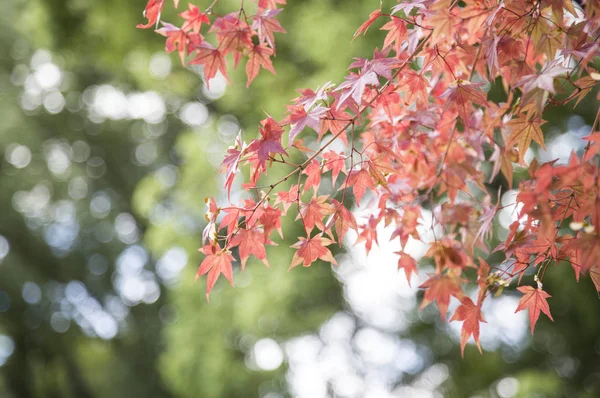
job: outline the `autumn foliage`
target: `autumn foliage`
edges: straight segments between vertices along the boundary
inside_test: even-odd
[[[336,265],[330,249],[352,230],[368,252],[378,241],[378,225],[389,227],[403,249],[398,252],[398,266],[408,278],[417,273],[417,260],[405,249],[411,240],[419,240],[424,211],[432,211],[435,235],[423,260],[431,262],[435,270],[419,287],[425,291],[421,308],[435,302],[445,320],[451,299],[461,302],[449,321],[462,321],[461,349],[472,335],[478,347],[483,302],[512,284],[523,295],[516,311],[528,309],[532,333],[541,311],[552,320],[548,299],[542,283],[545,273],[555,266],[572,266],[575,278],[589,275],[600,292],[600,190],[598,117],[583,152],[571,154],[569,164],[526,162],[526,151],[533,146],[544,148],[544,114],[559,106],[575,106],[600,84],[597,62],[600,51],[600,7],[596,1],[576,2],[569,0],[453,0],[402,0],[390,9],[376,8],[351,39],[358,40],[371,29],[383,29],[386,37],[370,59],[356,58],[343,82],[299,90],[281,121],[268,116],[259,125],[257,138],[247,143],[240,136],[225,155],[221,168],[228,196],[242,170],[249,171],[242,187],[249,193],[243,202],[220,207],[214,198],[206,199],[209,207],[198,276],[207,274],[207,296],[221,273],[232,283],[232,261],[239,260],[243,269],[250,255],[269,266],[266,248],[283,235],[281,217],[291,212],[304,225],[305,235],[298,238],[290,268],[300,265],[307,267],[319,259]],[[180,27],[159,20],[165,1],[149,0],[144,14],[149,21],[141,28],[154,28],[166,38],[166,51],[177,51],[183,63],[203,65],[206,84],[219,72],[227,79],[228,63],[237,66],[244,59],[248,86],[263,68],[273,73],[277,34],[286,32],[277,19],[286,0],[258,0],[222,16],[215,13],[216,0],[202,11],[192,3],[181,15]],[[500,195],[512,186],[515,169],[526,169],[529,177],[519,182],[515,218],[504,241],[490,246],[494,223],[501,208]],[[269,169],[276,167],[286,170],[284,177],[273,181],[266,176]],[[354,204],[371,215],[360,220],[349,210]],[[318,147],[304,147],[303,136],[316,136]],[[501,251],[504,259],[489,265],[484,258]],[[500,94],[495,101],[489,97],[492,87]]]

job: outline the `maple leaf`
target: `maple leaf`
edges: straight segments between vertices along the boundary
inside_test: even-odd
[[[220,210],[226,214],[222,219],[219,228],[219,230],[227,227],[227,235],[231,236],[238,225],[238,220],[241,215],[243,215],[243,209],[236,207],[226,207]]]
[[[227,153],[224,159],[221,164],[221,173],[225,173],[226,180],[225,185],[228,194],[228,198],[230,198],[230,194],[233,182],[236,174],[239,170],[239,165],[240,161],[246,150],[246,144],[241,140],[241,132],[236,139],[236,145],[232,147],[228,148]]]
[[[576,238],[571,239],[565,244],[565,248],[574,252],[577,258],[577,262],[581,270],[585,273],[596,265],[600,263],[600,236],[595,234],[580,233]]]
[[[210,21],[208,15],[201,12],[198,7],[188,2],[188,10],[178,15],[186,20],[183,25],[181,29],[185,31],[190,30],[196,33],[200,32],[202,24],[210,24]]]
[[[148,19],[148,23],[144,25],[145,24],[139,24],[135,27],[144,29],[152,27],[154,25],[158,26],[158,20],[159,22],[161,12],[164,4],[164,0],[149,0],[147,4],[143,13],[143,16]]]
[[[411,278],[413,274],[418,276],[417,263],[415,259],[411,256],[402,251],[394,252],[400,256],[398,263],[398,270],[403,269],[409,286],[411,286]]]
[[[166,40],[165,50],[170,53],[176,50],[178,51],[182,65],[185,65],[185,55],[189,39],[184,29],[180,29],[173,25],[168,23],[162,22],[163,26],[162,28],[156,30],[156,32],[168,38]],[[203,40],[199,37],[198,37],[199,41]]]
[[[270,235],[273,230],[277,230],[277,231],[283,240],[283,234],[281,226],[281,217],[284,213],[279,209],[273,207],[269,205],[264,209],[264,213],[260,216],[259,221],[263,225],[264,231],[265,240],[269,240],[268,239]]]
[[[428,95],[427,90],[430,86],[429,82],[423,73],[417,73],[411,70],[409,70],[404,73],[403,78],[403,82],[407,85],[406,96],[406,103],[412,103],[415,97],[422,102],[428,102]]]
[[[209,30],[211,32],[216,32],[218,43],[219,41],[219,49],[225,54],[233,53],[234,63],[236,69],[242,56],[242,52],[247,49],[251,49],[255,46],[252,41],[252,32],[249,25],[245,21],[238,18],[239,13],[231,13],[223,17],[217,18]]]
[[[348,176],[344,185],[339,189],[343,189],[347,186],[351,186],[355,197],[357,206],[360,206],[360,201],[363,197],[368,187],[372,190],[376,189],[375,188],[371,174],[365,169],[361,169],[359,170],[351,170]]]
[[[301,133],[306,126],[310,127],[317,132],[319,131],[320,118],[330,110],[320,105],[318,105],[309,110],[304,105],[294,105],[286,107],[290,113],[282,121],[282,125],[291,124],[288,141],[290,145],[293,143],[296,136]]]
[[[258,129],[262,137],[258,140],[253,140],[249,146],[247,152],[254,152],[257,154],[260,167],[264,170],[266,170],[266,161],[268,158],[270,153],[277,153],[288,156],[287,152],[283,148],[281,142],[281,137],[284,131],[280,125],[275,120],[269,117],[261,121],[262,127]]]
[[[451,296],[461,299],[465,295],[459,285],[464,281],[456,276],[450,275],[434,274],[422,284],[418,287],[422,289],[426,289],[420,309],[422,309],[431,303],[435,301],[439,309],[442,320],[446,322],[446,316]]]
[[[410,16],[410,15],[413,10],[417,10],[417,12],[421,12],[427,9],[424,3],[429,0],[410,0],[412,1],[402,2],[394,6],[391,13],[392,15],[399,11],[403,11],[406,16]]]
[[[289,270],[300,264],[307,268],[309,266],[318,259],[331,263],[337,266],[338,265],[331,252],[326,246],[327,246],[333,243],[332,241],[319,235],[307,239],[303,237],[299,237],[299,241],[290,247],[298,249],[294,255]]]
[[[472,83],[459,79],[449,85],[448,89],[439,98],[447,98],[446,107],[456,108],[459,115],[462,118],[465,125],[469,125],[471,117],[470,118],[472,104],[478,105],[484,108],[487,108],[487,100],[485,94],[478,87],[482,85],[482,83]]]
[[[260,44],[254,46],[248,54],[248,60],[246,66],[246,71],[248,79],[247,82],[246,87],[249,87],[251,83],[255,78],[258,74],[261,66],[269,71],[274,74],[276,74],[275,70],[271,62],[270,57],[273,53],[273,49],[266,46],[266,44]]]
[[[395,42],[394,50],[396,54],[400,54],[400,49],[407,33],[406,23],[402,19],[398,18],[393,18],[388,22],[379,30],[385,30],[389,31],[386,36],[384,40],[384,48],[390,46]]]
[[[297,201],[300,193],[299,186],[294,184],[288,191],[282,191],[277,193],[277,197],[275,201],[275,206],[282,202],[283,206],[283,213],[286,214],[290,206]]]
[[[198,64],[204,66],[204,76],[208,89],[210,86],[210,80],[216,76],[218,70],[229,83],[224,55],[221,51],[213,46],[209,43],[204,41],[201,44],[194,46],[197,53],[193,59],[188,64]]]
[[[531,286],[521,286],[516,289],[525,295],[521,299],[515,313],[527,309],[529,310],[529,314],[531,334],[533,334],[535,325],[540,315],[540,311],[545,314],[553,321],[547,301],[547,298],[552,298],[548,293],[541,289],[541,287],[535,288]]]
[[[269,9],[273,10],[277,8],[277,4],[286,4],[286,0],[258,0],[258,7],[261,9]]]
[[[267,44],[275,51],[274,36],[274,32],[286,33],[285,29],[281,25],[275,18],[283,9],[266,9],[260,14],[255,15],[253,18],[252,28],[256,30],[259,38],[259,42]]]
[[[454,28],[456,24],[456,17],[447,10],[442,8],[440,8],[437,13],[433,13],[428,17],[427,22],[433,29],[433,33],[431,37],[431,41],[433,45],[440,43],[444,39],[448,39],[453,36]]]
[[[200,251],[207,256],[200,265],[196,275],[196,280],[202,275],[207,274],[206,297],[208,302],[210,293],[220,274],[223,274],[233,287],[232,262],[234,259],[229,250],[222,249],[216,245],[208,245],[201,248]]]
[[[350,97],[359,107],[361,104],[363,95],[366,85],[373,85],[377,86],[380,84],[376,73],[372,71],[368,71],[365,73],[359,73],[361,74],[352,73],[348,76],[345,77],[346,81],[340,84],[335,91],[341,91],[342,93],[338,102],[338,109]]]
[[[419,235],[417,229],[418,223],[418,219],[422,216],[419,207],[409,206],[404,206],[402,218],[402,222],[397,224],[396,228],[390,237],[390,241],[398,237],[403,248],[405,246],[408,240],[409,236],[411,236],[415,239],[419,240]]]
[[[513,175],[513,162],[517,162],[519,160],[517,154],[515,150],[507,150],[506,148],[495,145],[494,150],[489,160],[494,163],[494,166],[488,182],[491,183],[497,175],[500,170],[508,182],[509,189],[512,189]]]
[[[381,15],[381,11],[382,10],[378,9],[372,12],[369,16],[368,20],[363,23],[357,30],[354,34],[353,37],[353,41],[358,35],[362,34],[366,34],[366,33],[369,28]]]
[[[366,252],[368,255],[372,247],[373,241],[378,246],[378,236],[377,227],[380,220],[372,215],[370,215],[367,224],[359,226],[362,230],[359,234],[355,244],[365,241],[365,246]]]
[[[332,205],[327,202],[328,196],[324,195],[323,196],[315,197],[310,200],[310,202],[301,204],[299,213],[296,220],[301,218],[304,224],[306,231],[309,232],[313,229],[315,225],[322,231],[326,228],[322,220],[324,216],[333,213],[334,209]]]
[[[332,223],[334,223],[336,231],[338,238],[337,240],[340,247],[341,247],[343,239],[347,232],[350,228],[356,231],[358,229],[356,220],[352,212],[346,208],[343,204],[334,199],[330,200],[335,208],[335,212],[332,217],[326,228],[327,230],[331,229]]]
[[[266,255],[265,244],[270,242],[265,237],[264,231],[261,228],[256,227],[249,229],[240,229],[234,236],[230,243],[230,249],[239,245],[239,252],[242,271],[245,267],[246,261],[251,254],[264,263],[268,267],[270,267]]]
[[[321,167],[319,163],[314,159],[301,173],[307,175],[307,178],[305,182],[303,192],[305,192],[312,187],[314,190],[315,196],[320,185],[321,177]]]
[[[479,338],[480,332],[480,322],[486,322],[482,315],[480,306],[474,304],[472,300],[468,297],[464,297],[461,301],[461,303],[452,317],[451,317],[450,322],[455,321],[464,321],[461,330],[461,337],[460,341],[461,345],[461,356],[464,357],[464,349],[468,340],[472,336],[481,354],[482,352]]]
[[[494,78],[500,70],[500,65],[498,59],[498,44],[502,38],[494,33],[492,33],[492,36],[485,41],[486,49],[485,55],[486,57],[487,65],[490,77]]]
[[[523,76],[515,85],[515,87],[522,87],[525,94],[537,88],[548,91],[555,94],[554,83],[554,78],[568,71],[568,69],[561,65],[561,59],[556,59],[546,64],[539,74],[535,74]]]
[[[519,162],[523,165],[526,151],[530,146],[532,140],[536,141],[545,150],[546,148],[544,142],[543,132],[542,132],[541,127],[545,122],[536,117],[528,120],[528,118],[520,114],[518,117],[508,122],[506,125],[511,131],[506,144],[507,147],[512,147],[516,144],[518,144],[519,158]]]
[[[334,186],[337,178],[341,172],[346,174],[345,159],[343,152],[337,153],[334,151],[329,151],[323,154],[324,161],[323,168],[323,172],[332,171],[332,182]]]
[[[321,122],[318,139],[320,141],[324,135],[328,132],[342,140],[347,147],[348,144],[348,139],[344,131],[348,126],[351,120],[351,116],[347,112],[336,109],[336,107],[331,107],[328,111],[320,121]]]

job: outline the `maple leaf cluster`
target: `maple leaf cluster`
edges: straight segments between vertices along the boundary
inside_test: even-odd
[[[235,251],[243,269],[250,255],[268,265],[266,247],[274,244],[273,231],[283,238],[281,218],[291,212],[304,227],[305,234],[291,247],[296,249],[290,268],[300,265],[307,267],[319,260],[337,264],[328,246],[342,241],[352,229],[368,253],[378,242],[378,225],[391,228],[402,249],[398,253],[398,268],[404,271],[409,281],[417,272],[418,261],[406,249],[411,240],[421,240],[419,229],[424,211],[431,211],[439,229],[425,256],[436,268],[420,286],[424,293],[421,308],[435,302],[445,320],[452,297],[460,303],[449,321],[462,321],[461,351],[472,336],[478,346],[483,303],[515,281],[522,296],[516,311],[528,309],[532,334],[541,311],[552,319],[542,282],[549,265],[567,263],[573,267],[576,278],[588,274],[600,292],[600,184],[599,163],[600,132],[593,132],[583,153],[573,153],[568,164],[526,162],[526,153],[534,144],[544,149],[544,113],[556,106],[576,105],[600,83],[600,75],[594,62],[600,55],[600,6],[591,0],[581,6],[569,0],[507,0],[451,1],[413,0],[400,2],[389,11],[377,8],[355,33],[355,39],[376,24],[386,33],[381,49],[375,49],[371,59],[356,58],[341,84],[327,83],[316,89],[302,88],[280,121],[269,116],[260,123],[258,138],[246,143],[240,135],[221,163],[228,197],[241,168],[249,169],[249,178],[241,186],[252,195],[240,203],[219,207],[214,197],[207,200],[209,207],[201,251],[206,255],[197,275],[207,274],[207,296],[221,272],[232,283],[232,264]],[[219,18],[212,25],[220,44],[216,48],[206,43],[198,33],[211,12],[197,13],[191,4],[182,29],[166,26],[158,32],[167,35],[167,51],[196,54],[191,63],[204,63],[207,82],[219,70],[226,76],[223,55],[232,52],[236,66],[242,55],[248,56],[248,84],[255,77],[259,66],[272,70],[270,57],[274,52],[273,32],[284,32],[274,18],[282,0],[260,1],[251,26],[242,11]],[[512,188],[514,168],[527,168],[529,175],[518,187],[516,219],[510,226],[507,239],[494,248],[487,245],[500,209],[498,186]],[[162,1],[149,0],[146,12],[150,26],[157,21]],[[289,170],[282,178],[270,182],[265,174],[272,166]],[[495,101],[487,94],[492,84],[504,90],[504,101]],[[482,257],[501,251],[505,260],[491,266]],[[358,220],[350,210],[354,203],[369,216]],[[302,137],[312,135],[319,145],[307,148]],[[257,35],[259,44],[252,44],[252,37]],[[591,129],[598,131],[598,117]]]
[[[275,17],[283,10],[277,8],[277,4],[285,4],[286,0],[257,0],[256,14],[247,16],[246,9],[242,5],[238,11],[222,16],[217,16],[213,11],[218,0],[214,1],[206,10],[202,11],[195,5],[190,3],[187,10],[178,15],[185,20],[180,27],[164,21],[160,19],[165,0],[149,0],[143,14],[149,21],[145,24],[138,24],[138,28],[156,28],[160,22],[163,26],[155,31],[166,37],[166,44],[165,48],[167,52],[177,51],[184,66],[187,55],[194,55],[188,65],[202,65],[206,85],[210,86],[210,81],[219,71],[228,82],[226,55],[232,54],[235,69],[243,57],[246,57],[247,87],[255,79],[259,72],[261,67],[275,74],[271,59],[275,54],[274,32],[286,33]],[[207,33],[214,33],[217,42],[216,46],[207,41],[201,33],[203,25],[211,25]],[[174,0],[174,7],[178,7],[179,0]]]

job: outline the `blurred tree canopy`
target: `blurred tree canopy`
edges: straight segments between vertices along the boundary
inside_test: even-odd
[[[345,270],[333,273],[328,265],[286,272],[291,259],[288,242],[279,246],[270,270],[252,261],[245,272],[237,274],[235,290],[219,281],[208,305],[202,284],[194,283],[205,210],[204,197],[218,194],[222,181],[214,168],[240,128],[251,137],[264,112],[280,117],[295,89],[340,79],[353,56],[365,56],[382,38],[377,30],[350,43],[353,33],[379,2],[322,0],[291,1],[279,18],[288,33],[278,37],[277,76],[261,74],[247,91],[241,69],[231,75],[232,86],[214,84],[212,91],[205,87],[197,71],[182,68],[176,56],[165,55],[163,37],[136,29],[145,1],[37,0],[9,0],[0,14],[0,113],[0,373],[0,397],[259,397],[305,396],[293,387],[301,379],[302,361],[294,362],[292,353],[318,347],[344,351],[352,378],[326,379],[326,396],[367,396],[351,383],[365,385],[376,379],[396,391],[393,396],[406,396],[429,390],[448,396],[598,396],[600,392],[600,305],[588,280],[578,284],[563,276],[571,267],[552,273],[546,285],[560,285],[562,294],[552,299],[554,324],[541,321],[533,339],[492,345],[480,356],[470,349],[461,361],[456,336],[430,312],[418,313],[411,298],[394,295],[395,310],[408,309],[403,327],[383,327],[355,306]],[[587,102],[577,109],[579,127],[591,124],[598,103]],[[381,341],[391,342],[397,355],[388,362],[375,360],[364,344],[375,350],[387,347]],[[573,109],[566,109],[549,123],[563,133]],[[218,6],[227,12],[237,6],[236,0],[225,1]],[[349,334],[346,341],[328,337],[344,329]],[[170,6],[166,20],[177,18]],[[278,366],[284,357],[291,367]]]

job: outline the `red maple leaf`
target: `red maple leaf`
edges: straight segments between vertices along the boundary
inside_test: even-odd
[[[398,269],[404,269],[405,274],[409,287],[411,284],[411,278],[413,274],[418,275],[417,264],[415,259],[409,255],[401,251],[395,253],[399,255],[400,257],[398,261]]]
[[[307,175],[307,178],[305,182],[303,192],[305,192],[312,187],[314,190],[315,196],[320,185],[321,177],[321,165],[314,159],[301,173]]]
[[[318,259],[332,263],[337,266],[337,263],[327,246],[333,243],[332,241],[319,235],[313,237],[308,239],[300,237],[298,242],[291,246],[291,247],[299,250],[294,254],[290,268],[291,269],[300,264],[307,268],[309,266]]]
[[[276,74],[275,70],[273,67],[270,57],[273,53],[273,49],[266,46],[266,44],[260,44],[254,46],[248,54],[248,60],[246,66],[246,71],[248,79],[247,82],[246,87],[249,87],[251,83],[255,78],[258,74],[261,66],[269,71],[274,74]]]
[[[277,230],[277,231],[282,239],[283,235],[281,225],[281,217],[283,213],[280,209],[272,207],[270,205],[265,208],[263,214],[259,217],[259,222],[263,225],[264,231],[265,240],[268,240],[270,235],[273,230]]]
[[[390,21],[385,24],[380,30],[385,30],[389,31],[386,36],[384,40],[384,48],[390,46],[395,42],[394,50],[396,54],[400,54],[400,49],[404,40],[405,40],[407,32],[406,24],[401,18],[397,18],[393,17]]]
[[[154,25],[158,25],[159,18],[164,4],[164,0],[148,0],[148,2],[143,13],[144,17],[148,19],[148,23],[144,25],[145,24],[139,24],[135,27],[145,29],[153,26]]]
[[[521,286],[516,289],[524,294],[520,301],[515,313],[527,309],[529,310],[529,314],[531,334],[533,334],[534,328],[540,314],[540,311],[545,314],[553,321],[547,301],[547,298],[552,297],[548,293],[542,290],[541,287],[535,288],[531,286]]]
[[[188,64],[198,64],[204,66],[204,74],[207,87],[210,87],[210,80],[216,76],[217,71],[220,71],[224,78],[229,82],[224,55],[219,49],[214,48],[210,43],[203,41],[201,44],[193,46],[197,52],[196,56]]]
[[[258,129],[262,137],[257,140],[253,140],[246,151],[256,153],[261,169],[266,171],[266,161],[269,157],[269,153],[278,153],[287,156],[287,152],[283,149],[281,142],[281,137],[284,132],[283,128],[271,117],[268,117],[260,122],[262,126]]]
[[[231,241],[230,246],[231,248],[239,246],[239,253],[242,270],[245,268],[246,260],[251,254],[264,263],[268,267],[270,267],[266,255],[265,244],[270,242],[265,237],[263,229],[255,227],[250,229],[241,229],[236,233]]]
[[[332,182],[334,186],[337,178],[340,172],[346,174],[345,158],[343,152],[337,153],[334,151],[329,151],[323,154],[324,162],[323,167],[323,171],[326,172],[330,170],[332,171]]]
[[[470,124],[470,117],[472,105],[475,104],[485,108],[487,107],[487,101],[485,93],[478,88],[484,83],[472,83],[459,79],[450,85],[446,91],[439,98],[447,98],[446,107],[456,111],[467,126]]]
[[[173,25],[168,23],[162,22],[163,27],[155,31],[166,37],[167,37],[165,47],[166,52],[170,53],[176,50],[178,51],[182,65],[185,65],[185,55],[189,45],[190,39],[188,35],[184,29],[180,29]],[[202,37],[198,35],[195,40],[199,45],[202,41]]]
[[[461,304],[456,310],[456,311],[449,321],[464,321],[461,330],[461,356],[464,356],[464,349],[469,338],[473,336],[475,342],[481,354],[482,351],[479,338],[480,332],[480,322],[486,322],[482,315],[480,305],[475,305],[469,297],[463,297]]]
[[[357,244],[364,241],[365,245],[366,253],[368,254],[372,247],[374,241],[376,245],[379,245],[378,240],[378,236],[377,227],[380,220],[372,215],[370,215],[368,220],[366,224],[360,226],[361,230],[356,241],[356,245]]]
[[[425,289],[424,297],[420,307],[422,309],[431,303],[435,301],[440,312],[441,317],[445,322],[451,295],[452,296],[461,299],[464,295],[460,285],[464,280],[452,275],[444,275],[438,274],[431,277],[418,287],[424,289]]]
[[[330,200],[335,207],[335,212],[333,215],[326,228],[328,230],[330,229],[333,222],[337,235],[337,240],[339,245],[341,246],[344,237],[349,229],[357,230],[357,223],[355,218],[352,212],[346,208],[343,204],[334,199]]]
[[[304,224],[306,231],[309,232],[313,229],[315,225],[322,231],[326,229],[322,220],[324,216],[333,213],[334,209],[332,205],[327,202],[328,196],[324,195],[322,196],[312,198],[309,203],[302,203],[300,206],[300,211],[296,219],[300,219],[301,218]]]
[[[351,186],[356,199],[357,206],[360,206],[360,201],[363,197],[367,189],[375,190],[375,188],[371,174],[365,169],[355,170],[350,171],[345,184],[343,185],[341,189],[345,188],[347,186]]]
[[[320,121],[321,122],[319,130],[318,140],[320,141],[324,135],[328,132],[342,140],[347,147],[348,143],[348,139],[344,131],[348,127],[351,120],[351,115],[341,110],[339,110],[332,106],[325,115],[322,115]]]
[[[294,185],[287,191],[282,191],[277,193],[277,198],[275,201],[275,206],[282,202],[283,206],[283,213],[286,214],[290,206],[298,200],[299,193],[300,193],[298,185]]]
[[[232,206],[233,207],[227,207],[220,210],[226,214],[221,221],[219,228],[219,230],[227,227],[227,235],[231,236],[238,225],[238,218],[242,215],[244,210],[240,208]]]
[[[190,30],[194,31],[195,33],[199,33],[201,29],[202,24],[210,24],[210,21],[208,15],[201,12],[198,7],[188,2],[188,10],[178,15],[186,20],[183,25],[181,29],[185,31]]]
[[[417,229],[418,221],[421,216],[421,212],[419,207],[411,206],[406,206],[403,210],[402,222],[396,224],[396,228],[390,237],[390,241],[397,237],[399,238],[401,244],[404,248],[408,240],[409,236],[411,236],[415,239],[420,239]]]
[[[223,249],[216,245],[207,245],[200,249],[201,252],[207,256],[201,263],[197,272],[196,279],[203,275],[208,273],[206,291],[207,302],[209,299],[209,295],[220,274],[223,274],[233,287],[232,266],[232,262],[234,259],[229,250]]]
[[[419,73],[411,70],[407,70],[403,75],[403,84],[407,84],[406,97],[406,103],[412,103],[414,98],[421,102],[428,102],[428,96],[427,89],[430,87],[429,80],[425,77],[423,72]]]
[[[369,28],[381,14],[381,11],[382,10],[378,9],[370,13],[368,20],[363,23],[357,30],[354,34],[353,37],[353,41],[358,35],[362,34],[365,34]]]
[[[261,9],[271,9],[273,10],[277,8],[277,4],[286,4],[286,0],[258,0],[258,7]]]
[[[225,54],[233,53],[234,63],[234,67],[237,68],[243,51],[248,49],[252,49],[254,45],[252,41],[252,31],[247,23],[243,20],[238,18],[239,13],[231,13],[223,17],[217,18],[208,32],[216,32],[218,43],[219,41],[219,49]]]

